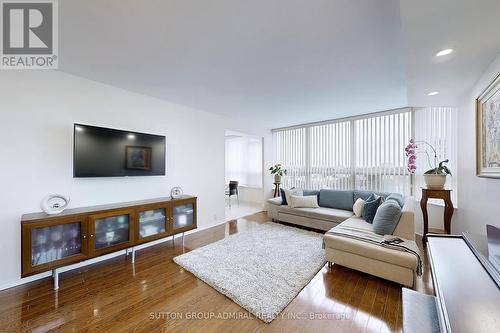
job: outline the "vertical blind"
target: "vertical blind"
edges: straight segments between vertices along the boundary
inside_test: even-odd
[[[354,120],[355,134],[355,184],[354,188],[365,190],[402,193],[410,195],[411,191],[411,178],[406,166],[406,158],[404,153],[404,149],[411,137],[411,110],[406,110],[401,112],[370,117]]]
[[[415,114],[414,118],[415,126],[415,139],[417,143],[419,153],[417,153],[417,168],[415,174],[415,188],[418,189],[424,185],[423,173],[433,167],[434,160],[432,149],[426,149],[426,144],[419,144],[419,142],[424,141],[430,144],[436,149],[438,162],[447,159],[451,160],[447,165],[452,173],[451,177],[447,177],[446,187],[452,189],[452,201],[457,203],[457,135],[458,109],[449,107],[429,107],[415,109]],[[423,151],[425,148],[429,154],[430,160],[430,166],[426,156]],[[415,191],[415,196],[418,200],[421,195],[420,191]]]
[[[388,192],[397,192],[408,196],[421,191],[415,191],[423,182],[422,171],[418,168],[415,179],[407,170],[407,159],[403,150],[413,136],[417,140],[424,140],[434,145],[438,151],[438,157],[442,159],[447,158],[456,162],[456,110],[451,108],[435,108],[413,109],[406,108],[399,110],[314,124],[274,130],[275,159],[288,170],[288,176],[283,178],[283,187],[291,187],[317,189],[323,188],[342,189],[357,189]],[[456,189],[456,177],[449,180],[449,185]],[[423,169],[427,168],[421,159],[417,164]],[[456,173],[456,165],[450,164],[452,172]]]
[[[307,146],[306,135],[307,131],[306,128],[299,128],[276,132],[274,134],[275,149],[278,161],[287,168],[287,177],[284,177],[283,181],[284,181],[283,185],[288,188],[294,187],[301,188],[307,188],[309,184],[306,178],[308,178],[308,163],[306,144]]]
[[[351,146],[351,124],[348,122],[339,122],[309,127],[309,133],[310,141],[308,147],[308,151],[310,155],[309,159],[311,163],[309,173],[309,183],[308,187],[315,189],[326,188],[349,189],[352,185],[352,175],[350,167],[352,151],[348,148]]]

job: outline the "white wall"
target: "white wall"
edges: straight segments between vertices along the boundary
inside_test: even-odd
[[[475,100],[488,85],[500,72],[500,54],[477,82],[472,90],[465,97],[460,110],[458,129],[459,131],[459,147],[458,151],[459,159],[459,186],[458,201],[460,213],[453,230],[458,232],[467,231],[480,234],[485,234],[485,224],[491,224],[500,227],[500,179],[495,179],[481,178],[476,176],[475,104]]]
[[[265,137],[265,147],[270,148],[270,131],[249,128],[222,116],[196,110],[55,71],[1,71],[0,76],[0,113],[1,117],[0,142],[0,180],[1,196],[0,219],[2,226],[0,237],[0,287],[16,283],[20,277],[20,220],[23,213],[39,211],[39,202],[46,194],[59,193],[71,196],[71,207],[77,207],[165,196],[169,195],[172,186],[180,185],[185,193],[198,196],[198,224],[202,228],[224,221],[224,190],[225,130],[229,127]],[[87,179],[73,179],[72,174],[72,134],[74,122],[163,135],[167,135],[167,177],[142,177]],[[271,156],[270,152],[265,152],[266,159]]]

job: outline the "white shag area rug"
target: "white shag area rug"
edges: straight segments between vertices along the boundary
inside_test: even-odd
[[[175,262],[247,310],[258,318],[265,322],[271,322],[296,296],[311,280],[324,265],[326,261],[322,243],[323,235],[318,233],[303,230],[274,223],[264,223],[256,226],[250,230],[237,234],[174,258]]]

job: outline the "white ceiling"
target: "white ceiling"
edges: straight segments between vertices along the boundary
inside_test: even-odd
[[[408,104],[418,106],[444,106],[460,102],[464,98],[469,98],[471,88],[482,73],[500,53],[500,0],[401,0],[401,16],[405,46],[405,58],[407,77]],[[448,56],[436,57],[435,52],[451,47],[455,51]],[[440,91],[439,95],[430,97],[426,95],[431,91]]]
[[[411,105],[439,104],[448,105],[473,84],[479,75],[500,51],[500,0],[381,0],[196,0],[65,0],[60,2],[60,69],[66,72],[159,98],[208,111],[257,122],[267,128],[342,117]],[[457,51],[439,62],[433,55],[438,49],[452,47]],[[431,100],[426,92],[438,89],[442,93]]]

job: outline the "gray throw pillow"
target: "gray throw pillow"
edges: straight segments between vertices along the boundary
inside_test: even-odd
[[[402,213],[402,210],[399,204],[394,200],[388,200],[382,203],[376,212],[375,216],[373,220],[373,231],[380,235],[391,235],[394,231],[396,227],[399,222],[400,217]]]
[[[393,200],[398,203],[401,208],[403,207],[404,203],[404,199],[402,195],[401,194],[393,193],[386,197],[385,201]]]
[[[303,192],[303,196],[312,196],[314,195],[318,197],[319,199],[319,192],[320,194],[319,190],[312,190],[304,189]]]
[[[321,189],[319,196],[319,206],[324,207],[347,210],[352,210],[353,204],[354,204],[353,197],[353,191],[344,190]]]
[[[372,194],[375,194],[382,197],[385,201],[385,198],[391,193],[384,192],[370,191],[358,190],[354,190],[353,193],[354,198],[354,202],[359,198],[360,198],[366,201]]]
[[[369,223],[372,223],[376,213],[383,200],[383,198],[382,197],[375,194],[371,194],[367,199],[363,208],[363,215],[362,215],[365,221]]]

